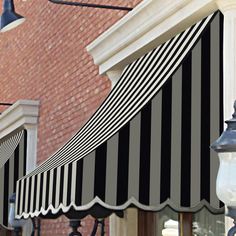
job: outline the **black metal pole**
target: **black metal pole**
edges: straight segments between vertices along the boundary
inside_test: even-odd
[[[41,230],[41,222],[40,218],[37,218],[37,235],[40,236]]]
[[[95,219],[94,224],[93,230],[92,231],[91,236],[95,236],[96,235],[99,224],[100,224],[101,228],[101,236],[104,236],[105,234],[105,224],[104,219],[98,220],[99,219]]]
[[[40,229],[41,231],[40,226],[40,218],[31,218],[33,226],[33,231],[31,235],[31,236],[35,236],[36,234],[37,231],[37,236],[40,236]]]
[[[20,236],[21,228],[22,227],[15,227],[13,231],[14,231],[14,236]]]
[[[83,235],[79,232],[78,232],[77,228],[81,226],[81,221],[76,219],[71,219],[70,222],[70,227],[72,228],[72,232],[68,235],[71,236],[81,236]]]
[[[0,105],[3,106],[10,106],[14,104],[10,103],[4,103],[0,102]]]
[[[105,222],[103,218],[100,223],[101,225],[101,236],[104,236],[105,234]]]
[[[98,220],[96,219],[95,218],[93,230],[92,231],[91,236],[95,236],[97,231],[98,225]]]
[[[105,9],[118,10],[130,11],[134,8],[126,7],[118,6],[106,5],[94,4],[86,3],[76,2],[72,2],[61,0],[49,0],[49,2],[57,4],[61,4],[73,6],[87,7],[94,8],[101,8]]]
[[[14,104],[8,103],[1,103],[0,101],[0,105],[3,106],[10,106]],[[1,111],[0,114],[1,116]]]
[[[31,218],[32,223],[33,227],[33,232],[32,230],[31,236],[34,236],[35,235],[35,231],[37,226],[36,225],[36,221],[35,223],[36,219],[35,218]]]

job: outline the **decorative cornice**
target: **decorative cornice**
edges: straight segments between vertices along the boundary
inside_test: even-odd
[[[218,7],[222,12],[223,13],[230,10],[231,12],[232,10],[235,11],[236,9],[236,0],[215,0],[218,6]]]
[[[159,0],[144,0],[130,12],[100,36],[87,47],[88,52],[93,56],[95,64],[99,65],[100,74],[104,74],[110,70],[119,70],[123,68],[128,64],[144,54],[187,28],[198,21],[209,15],[219,8],[214,0]]]
[[[4,137],[20,127],[32,126],[37,125],[38,121],[39,111],[39,101],[27,100],[19,100],[10,107],[3,112],[0,116],[0,139]]]

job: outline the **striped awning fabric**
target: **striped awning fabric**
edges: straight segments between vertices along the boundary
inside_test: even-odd
[[[7,137],[0,141],[0,168],[3,167],[7,160],[11,157],[19,143],[22,138],[24,130],[20,130],[22,131],[16,132],[14,135],[10,135],[10,137]]]
[[[0,170],[0,225],[5,226],[3,227],[8,227],[9,200],[9,198],[12,194],[16,192],[16,181],[20,178],[26,174],[26,130],[21,130],[7,136],[0,144],[0,159],[1,163]]]
[[[214,213],[219,213],[223,211],[215,193],[215,182],[218,165],[218,160],[209,149],[210,142],[219,136],[222,126],[222,75],[221,36],[222,32],[219,13],[206,18],[145,55],[128,66],[112,91],[97,111],[78,133],[60,149],[36,169],[17,182],[16,218],[66,213],[79,212],[83,215],[89,214],[99,217],[106,213],[123,210],[131,205],[146,210],[157,211],[168,205],[179,211],[195,211],[205,206]]]

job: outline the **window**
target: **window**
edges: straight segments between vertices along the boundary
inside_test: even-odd
[[[138,236],[152,235],[153,236],[207,236],[221,236],[225,235],[225,218],[224,214],[216,215],[211,213],[208,209],[204,208],[198,212],[194,213],[179,213],[175,211],[169,207],[165,207],[163,210],[157,213],[147,212],[143,211],[139,211],[139,215]]]

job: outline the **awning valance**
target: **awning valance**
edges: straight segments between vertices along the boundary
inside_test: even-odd
[[[9,198],[12,194],[16,192],[16,181],[20,178],[26,174],[26,147],[27,143],[26,136],[26,130],[19,130],[10,134],[2,140],[0,142],[0,224],[5,227],[8,227],[8,222]]]
[[[219,136],[223,124],[222,115],[222,81],[221,70],[222,66],[221,53],[221,38],[220,18],[219,13],[208,17],[145,55],[128,66],[112,91],[97,111],[78,133],[60,149],[35,170],[17,182],[17,190],[16,213],[17,218],[65,213],[78,212],[85,215],[89,214],[99,217],[112,211],[120,211],[132,205],[144,210],[157,211],[168,205],[179,211],[196,211],[205,206],[214,213],[221,213],[222,209],[215,193],[215,181],[218,165],[218,161],[209,150],[210,141]]]

